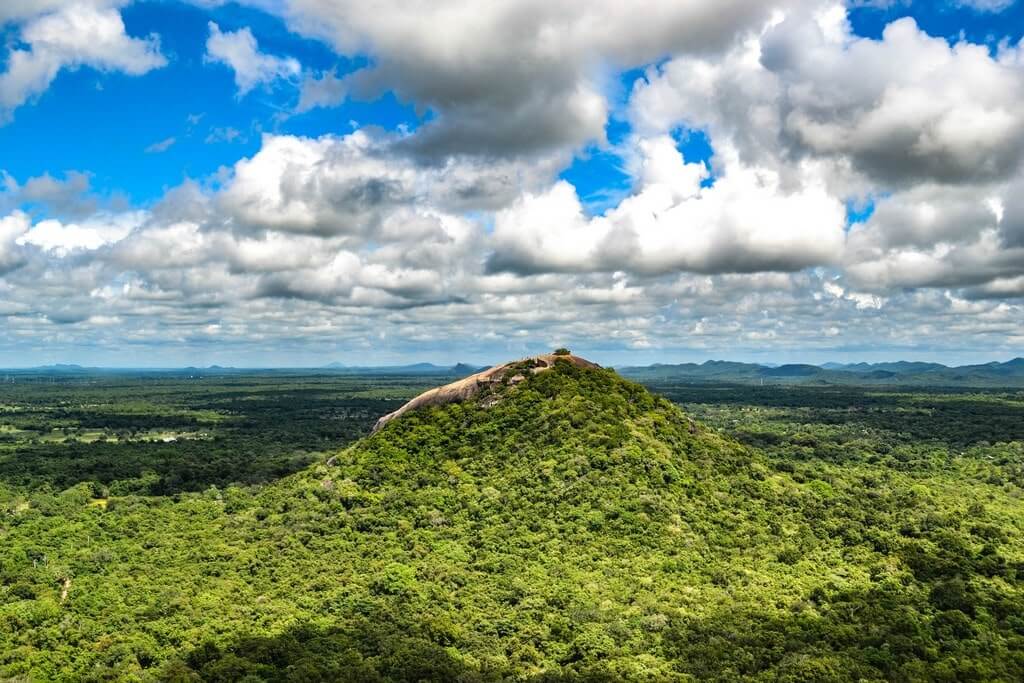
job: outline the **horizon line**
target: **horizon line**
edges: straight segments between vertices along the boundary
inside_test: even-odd
[[[428,361],[412,361],[413,362],[377,365],[352,365],[335,362],[318,365],[226,365],[218,363],[204,366],[181,366],[83,365],[79,363],[58,363],[0,367],[0,372],[67,369],[110,371],[136,371],[161,372],[195,370],[199,371],[220,370],[255,371],[344,370],[377,370],[398,369],[419,366],[429,366],[442,370],[450,369],[460,365],[482,368],[491,367],[504,361],[496,363],[475,363],[462,361],[449,364],[440,364]],[[891,360],[868,361],[864,360],[847,362],[829,361],[820,363],[800,362],[762,362],[729,360],[725,358],[708,358],[698,361],[663,362],[657,361],[639,365],[610,364],[603,367],[644,368],[657,366],[690,365],[700,365],[717,362],[725,362],[764,367],[774,367],[804,365],[827,369],[826,365],[832,364],[845,367],[857,365],[866,365],[870,366],[897,363],[916,363],[942,366],[951,369],[1007,363],[1024,359],[1024,356],[1019,355],[1002,360],[995,359],[983,362],[958,365],[948,365],[939,361],[910,360],[903,358]]]

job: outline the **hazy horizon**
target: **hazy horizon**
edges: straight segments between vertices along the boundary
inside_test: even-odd
[[[522,357],[550,351],[550,349],[540,349],[531,352],[484,359],[449,359],[443,356],[413,357],[402,359],[386,359],[379,362],[353,360],[349,362],[323,358],[321,363],[313,360],[306,364],[248,364],[228,361],[179,364],[98,364],[59,360],[51,362],[26,365],[0,365],[0,370],[25,370],[64,366],[108,370],[179,370],[188,368],[205,369],[213,367],[243,370],[307,370],[326,369],[334,363],[349,368],[381,368],[411,366],[417,364],[428,364],[440,367],[450,367],[460,364],[478,367],[490,366]],[[772,366],[792,364],[806,364],[820,366],[829,363],[851,365],[860,363],[919,362],[936,363],[950,367],[1008,362],[1024,356],[993,357],[979,356],[975,359],[962,362],[951,362],[939,358],[919,357],[881,357],[870,359],[860,356],[836,360],[839,356],[829,356],[829,360],[810,360],[798,357],[776,360],[769,358],[753,357],[749,358],[697,356],[681,356],[670,359],[654,358],[647,354],[617,354],[618,362],[611,362],[608,356],[579,352],[573,348],[573,352],[608,367],[645,366],[659,364],[671,365],[678,364],[714,362],[734,362]]]

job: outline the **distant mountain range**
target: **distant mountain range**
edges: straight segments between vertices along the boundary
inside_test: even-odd
[[[440,366],[430,363],[423,362],[414,364],[398,366],[349,366],[339,363],[331,363],[320,369],[329,371],[333,374],[346,374],[359,375],[363,374],[386,375],[430,375],[464,377],[485,369],[489,366],[475,366],[463,363],[459,363],[453,366]]]
[[[845,364],[827,363],[820,366],[805,364],[788,364],[775,366],[723,361],[708,361],[704,363],[658,364],[647,366],[617,368],[621,375],[641,381],[670,380],[701,382],[713,381],[718,382],[796,384],[841,384],[850,385],[865,384],[888,385],[1006,387],[1024,386],[1024,358],[1019,357],[1009,361],[952,367],[936,363],[899,361],[894,362]]]
[[[937,363],[900,361],[875,363],[826,363],[821,365],[795,364],[774,365],[711,360],[703,363],[659,364],[616,368],[621,375],[642,382],[665,381],[760,384],[879,385],[909,386],[1024,387],[1024,358],[1019,357],[1009,361],[951,367]],[[70,364],[60,364],[13,370],[0,370],[9,375],[81,376],[135,373],[162,373],[195,377],[211,377],[231,375],[289,373],[316,373],[346,375],[408,376],[461,378],[481,371],[489,367],[460,363],[450,367],[425,362],[398,366],[350,366],[335,362],[318,368],[255,369],[218,366],[154,369],[96,368]]]

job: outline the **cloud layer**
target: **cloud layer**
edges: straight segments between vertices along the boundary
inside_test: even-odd
[[[270,6],[298,33],[324,41],[341,56],[367,55],[369,65],[346,75],[313,72],[291,57],[263,53],[252,30],[223,31],[211,21],[205,45],[210,68],[231,67],[239,96],[283,80],[295,83],[298,112],[394,92],[425,114],[418,129],[387,132],[370,126],[318,136],[265,134],[257,151],[210,178],[186,182],[149,207],[114,207],[90,195],[88,175],[8,179],[0,199],[0,315],[7,316],[0,349],[44,342],[57,349],[81,346],[234,349],[252,359],[292,345],[317,353],[463,349],[470,354],[578,341],[598,349],[737,351],[879,348],[1010,351],[1024,342],[1024,55],[1019,44],[978,45],[928,36],[910,18],[892,22],[878,40],[854,35],[844,7],[830,2],[646,1],[642,10],[620,2],[367,3],[291,0]],[[9,113],[43,91],[60,69],[82,66],[140,74],[165,64],[157,39],[128,37],[116,4],[53,3],[43,15],[11,5],[24,46],[12,50],[0,81],[0,110]],[[606,211],[589,211],[574,184],[559,176],[572,159],[595,145],[616,160],[629,185]],[[707,135],[714,153],[697,156],[684,140],[695,129]],[[627,131],[609,141],[605,133],[612,117]],[[850,207],[869,207],[854,221]]]

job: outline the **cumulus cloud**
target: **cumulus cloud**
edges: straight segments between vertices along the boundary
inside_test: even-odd
[[[23,212],[17,211],[0,219],[0,277],[24,264],[24,257],[19,248],[18,241],[27,231],[30,225],[30,218]]]
[[[547,178],[553,166],[548,162],[527,165],[452,158],[440,165],[422,165],[395,150],[403,138],[382,137],[360,130],[344,137],[326,136],[317,139],[270,135],[264,137],[261,150],[253,158],[240,161],[218,202],[241,228],[278,230],[299,233],[364,237],[391,229],[414,235],[423,226],[413,221],[398,228],[387,221],[387,215],[418,207],[454,211],[486,210],[502,206],[542,178]]]
[[[261,52],[254,36],[249,28],[245,27],[233,32],[222,32],[216,23],[210,21],[209,26],[210,33],[206,45],[206,60],[213,63],[220,63],[232,69],[239,96],[243,96],[258,86],[271,84],[279,79],[297,78],[301,71],[301,66],[298,61],[290,57],[278,57]]]
[[[84,66],[106,71],[117,71],[132,75],[141,75],[166,64],[166,59],[160,54],[158,37],[137,38],[128,36],[120,14],[116,9],[99,4],[77,3],[62,6],[54,12],[33,18],[21,28],[20,39],[28,48],[14,50],[8,55],[6,71],[0,74],[0,123],[9,118],[15,109],[46,90],[62,69],[73,69]]]
[[[715,149],[716,173],[735,166],[768,169],[789,192],[814,183],[835,200],[874,201],[874,212],[865,223],[852,226],[840,260],[855,285],[879,292],[892,287],[981,287],[998,279],[1004,283],[1024,273],[1024,261],[1017,247],[1018,201],[1024,145],[1024,72],[1018,47],[1004,46],[994,54],[985,46],[928,37],[909,18],[890,23],[878,40],[853,36],[842,6],[826,6],[812,12],[794,12],[743,42],[722,59],[682,56],[653,69],[634,88],[629,114],[637,131],[648,136],[683,127],[706,130]],[[985,291],[1015,291],[1006,286]]]
[[[1024,97],[1024,73],[1014,50],[992,57],[987,47],[963,42],[950,46],[944,39],[927,36],[909,17],[888,24],[880,41],[852,36],[843,9],[838,6],[809,15],[796,13],[722,60],[678,58],[651,72],[648,83],[639,85],[631,107],[638,126],[661,130],[674,123],[709,129],[714,137],[729,136],[738,139],[745,154],[786,154],[785,161],[807,156],[829,158],[852,167],[879,185],[898,186],[924,181],[957,183],[1005,180],[1019,170],[1024,148],[1024,121],[1017,110]]]
[[[1016,110],[1024,95],[1024,69],[991,56],[986,46],[961,43],[950,47],[944,39],[929,37],[909,18],[888,24],[880,41],[852,38],[845,28],[832,37],[818,24],[784,22],[764,37],[762,63],[782,80],[784,130],[801,152],[844,156],[871,177],[896,185],[926,179],[957,183],[1007,178],[1019,168],[1024,147],[1024,122]]]
[[[845,208],[811,177],[801,189],[787,190],[771,169],[745,167],[736,161],[728,163],[712,187],[701,187],[708,172],[703,164],[687,164],[670,136],[638,141],[642,156],[641,189],[601,217],[587,220],[574,189],[564,181],[543,195],[526,197],[509,209],[499,212],[494,226],[495,250],[488,263],[493,270],[534,271],[629,271],[641,273],[663,273],[680,270],[712,273],[721,272],[792,271],[839,260],[844,243]]]
[[[0,193],[0,205],[18,206],[27,204],[40,206],[58,215],[69,215],[79,217],[89,216],[97,210],[98,204],[97,198],[92,192],[90,175],[79,171],[67,171],[62,179],[48,173],[30,178],[22,184],[7,174],[4,179],[5,190]]]
[[[373,65],[335,82],[330,79],[308,82],[303,105],[308,107],[338,102],[342,93],[369,100],[390,89],[437,116],[409,145],[423,155],[474,154],[513,156],[573,147],[603,138],[609,106],[605,92],[615,70],[644,64],[675,52],[709,53],[723,49],[745,30],[757,28],[778,9],[801,4],[801,0],[776,0],[769,3],[733,0],[710,3],[700,0],[649,0],[639,5],[608,0],[570,0],[563,2],[505,0],[483,3],[460,0],[445,3],[389,1],[373,4],[327,0],[289,0],[280,9],[294,30],[327,41],[344,55],[371,53]]]
[[[952,243],[940,242],[925,248],[896,248],[877,252],[873,258],[865,258],[863,254],[855,254],[846,267],[847,274],[854,280],[874,289],[900,287],[937,287],[948,288],[977,287],[1016,276],[1024,272],[1024,248],[1004,248],[995,230],[984,230],[974,240]],[[994,293],[998,289],[989,289]]]
[[[927,248],[937,244],[971,243],[986,231],[995,230],[1001,219],[994,200],[979,196],[976,187],[954,187],[925,183],[878,200],[874,213],[868,222],[853,227],[849,244],[850,256],[864,260],[891,248]]]
[[[111,215],[97,214],[82,222],[64,223],[55,219],[42,220],[18,237],[16,241],[18,245],[32,245],[60,257],[66,256],[76,250],[94,250],[105,245],[117,242],[124,238],[145,221],[147,212],[137,211]]]
[[[348,136],[310,139],[287,136],[265,136],[262,149],[253,157],[237,163],[223,189],[208,192],[190,184],[164,199],[127,232],[96,246],[89,262],[100,267],[97,276],[115,279],[132,272],[131,298],[145,291],[146,301],[169,299],[204,306],[222,306],[234,302],[288,299],[371,310],[409,309],[462,298],[454,292],[479,270],[481,226],[465,217],[466,207],[477,206],[477,188],[497,171],[488,165],[420,166],[392,155],[388,148],[393,139],[358,131]],[[29,231],[39,246],[55,231],[43,220]],[[125,301],[126,292],[105,286],[96,288],[106,302]],[[66,249],[71,238],[66,225],[60,233]],[[494,202],[494,193],[487,192],[483,202]]]
[[[1024,175],[1015,183],[1010,185],[1003,194],[1002,199],[994,203],[991,208],[997,219],[1000,226],[1000,233],[1004,245],[1011,248],[1024,248]]]

